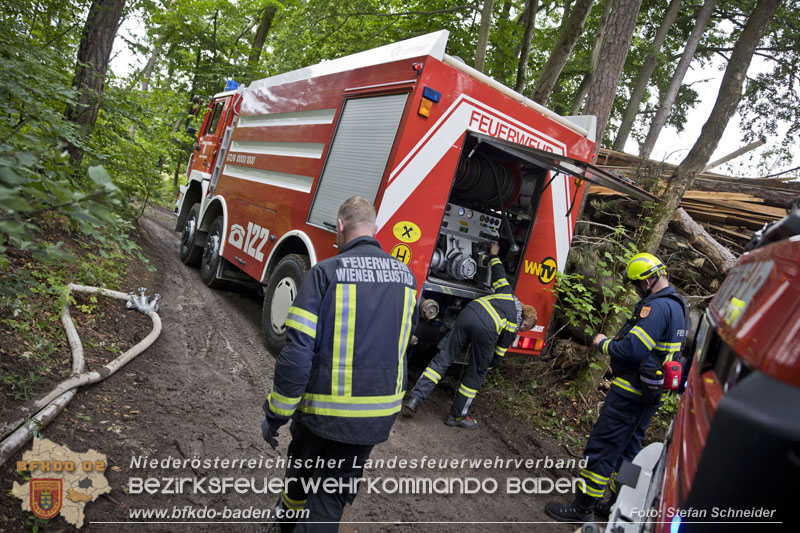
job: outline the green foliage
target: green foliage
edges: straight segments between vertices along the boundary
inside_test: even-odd
[[[793,160],[798,148],[797,141],[800,128],[800,36],[800,5],[796,2],[782,2],[760,45],[763,50],[757,52],[752,64],[756,73],[748,80],[740,113],[740,128],[746,132],[745,141],[766,139],[776,143],[774,148],[764,152],[758,164],[765,174],[779,170]]]
[[[554,289],[557,296],[556,307],[564,313],[570,323],[582,326],[587,336],[592,336],[597,333],[608,332],[617,329],[630,314],[626,301],[633,293],[632,289],[622,282],[622,273],[629,259],[637,253],[636,245],[628,240],[624,226],[620,223],[609,237],[604,239],[602,245],[592,250],[597,253],[590,260],[583,264],[584,268],[569,274],[558,273],[557,283]]]
[[[275,52],[267,58],[267,70],[272,73],[279,73],[313,64],[325,59],[330,59],[391,43],[423,34],[443,29],[449,30],[451,34],[447,52],[470,62],[473,57],[478,28],[473,20],[481,5],[449,0],[413,0],[388,2],[373,0],[346,0],[334,3],[322,0],[286,3],[284,21],[277,27],[272,40]]]
[[[29,398],[42,375],[49,375],[64,335],[58,317],[67,298],[63,287],[68,283],[115,286],[137,248],[127,236],[132,227],[126,209],[134,192],[129,175],[120,171],[119,186],[100,162],[117,171],[134,165],[136,152],[104,132],[82,145],[74,126],[63,118],[66,107],[75,102],[76,91],[71,87],[82,4],[66,2],[32,6],[19,2],[11,5],[17,17],[5,16],[6,31],[0,33],[0,311],[0,330],[4,338],[3,348],[13,355],[0,361],[0,382],[19,402]],[[63,149],[70,143],[79,143],[86,152],[86,166],[74,167]],[[127,111],[123,107],[106,105],[103,117],[112,122]],[[162,136],[152,139],[153,144],[168,144]],[[143,129],[143,135],[155,135],[155,129]],[[150,172],[143,177],[152,180],[152,167],[144,167]]]
[[[75,92],[64,69],[68,60],[55,50],[34,50],[18,35],[12,31],[0,33],[0,269],[9,266],[8,248],[33,251],[39,257],[64,258],[59,246],[41,239],[38,231],[41,221],[65,215],[74,229],[98,239],[107,238],[120,240],[106,229],[118,227],[122,219],[112,210],[120,205],[118,189],[107,172],[101,167],[90,167],[85,171],[72,168],[63,150],[68,142],[78,142],[74,126],[63,119],[63,111],[68,103],[74,102]]]
[[[26,526],[31,528],[31,533],[39,533],[40,529],[44,529],[50,523],[50,519],[44,519],[36,516],[32,514],[27,516],[25,524]]]
[[[30,372],[26,375],[10,372],[0,369],[0,385],[9,390],[14,394],[15,399],[23,402],[27,401],[33,397],[32,387],[40,379],[37,374]]]
[[[664,441],[665,434],[677,413],[681,397],[680,395],[672,392],[665,392],[662,397],[663,403],[653,418],[648,432],[648,436],[647,440],[652,441]]]
[[[104,166],[114,177],[114,182],[121,190],[124,201],[124,210],[128,215],[141,216],[147,203],[153,200],[163,203],[174,200],[169,173],[183,158],[182,148],[187,136],[182,131],[184,116],[183,95],[169,89],[158,89],[144,93],[111,86],[106,90],[96,129],[90,143],[93,159]]]

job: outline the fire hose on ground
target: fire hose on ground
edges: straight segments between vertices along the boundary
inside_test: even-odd
[[[76,393],[78,387],[99,382],[112,375],[154,343],[161,333],[161,321],[157,312],[160,295],[156,294],[151,301],[145,294],[145,289],[139,288],[140,295],[128,294],[103,288],[69,284],[67,290],[101,295],[127,301],[127,307],[146,314],[152,321],[153,327],[151,331],[144,339],[122,354],[96,371],[85,372],[85,364],[82,345],[69,312],[68,303],[65,303],[61,316],[61,321],[67,335],[72,355],[72,369],[70,377],[58,384],[52,391],[30,401],[14,411],[0,423],[0,466],[28,441],[37,429],[45,426],[59,414]]]

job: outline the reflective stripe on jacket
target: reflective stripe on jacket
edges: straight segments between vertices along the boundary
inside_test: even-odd
[[[497,333],[497,338],[493,341],[496,345],[494,354],[502,357],[514,340],[522,319],[521,314],[521,305],[518,299],[514,296],[511,286],[506,277],[506,273],[499,258],[493,257],[490,261],[492,286],[495,290],[494,294],[480,297],[467,305],[478,306],[479,315],[483,317],[486,322],[490,324]]]
[[[337,256],[318,263],[307,273],[287,317],[287,341],[276,362],[274,385],[268,399],[270,418],[287,418],[297,412],[300,422],[317,435],[336,441],[354,444],[375,444],[386,440],[404,396],[407,380],[406,348],[417,321],[417,291],[416,280],[406,265],[382,251],[377,241],[369,237],[360,237],[347,244]]]
[[[607,339],[600,343],[599,349],[610,357],[611,366],[616,376],[612,381],[617,390],[628,397],[641,396],[641,392],[636,385],[638,374],[640,367],[656,368],[671,360],[675,354],[681,350],[682,343],[688,335],[683,307],[679,301],[673,297],[676,293],[671,285],[656,293],[648,296],[638,302],[631,317],[613,339]]]

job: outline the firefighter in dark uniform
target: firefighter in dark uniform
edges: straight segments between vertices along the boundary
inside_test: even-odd
[[[416,325],[416,280],[407,266],[383,251],[375,238],[375,210],[369,200],[354,196],[341,205],[338,215],[338,255],[317,264],[307,273],[287,317],[287,341],[276,362],[273,387],[264,405],[266,417],[262,425],[263,438],[275,449],[279,427],[292,419],[285,488],[276,507],[276,514],[304,509],[310,514],[295,523],[289,520],[278,521],[283,531],[337,531],[345,504],[354,500],[353,485],[361,475],[361,467],[375,445],[388,439],[391,427],[400,409],[407,382],[406,347]],[[344,481],[333,494],[319,489],[308,494],[302,482],[322,482],[330,478]]]
[[[468,429],[475,429],[478,423],[468,416],[469,409],[490,368],[501,364],[503,356],[514,340],[518,331],[529,331],[536,323],[536,310],[531,306],[522,304],[513,293],[500,259],[496,257],[499,247],[498,243],[492,243],[490,263],[492,286],[494,293],[471,301],[460,313],[453,328],[438,344],[439,351],[419,378],[403,407],[403,415],[411,418],[461,352],[471,343],[471,352],[468,364],[449,414],[445,421],[447,425]]]
[[[641,449],[641,443],[652,417],[659,408],[663,379],[663,364],[679,353],[688,335],[687,306],[667,280],[665,265],[652,254],[641,253],[635,255],[626,266],[625,280],[632,283],[640,297],[632,316],[613,339],[599,333],[593,340],[594,346],[610,357],[610,363],[614,376],[603,406],[585,447],[584,456],[588,458],[588,464],[580,473],[583,482],[574,502],[567,504],[547,503],[546,508],[548,515],[560,521],[575,522],[593,521],[595,513],[607,517],[618,490],[615,478],[619,468],[624,460],[631,461]],[[601,502],[606,486],[611,490],[611,500]]]

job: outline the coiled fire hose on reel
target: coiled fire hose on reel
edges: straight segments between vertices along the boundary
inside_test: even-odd
[[[36,429],[43,427],[55,418],[75,395],[78,387],[99,382],[112,375],[153,344],[160,334],[162,329],[161,320],[157,312],[160,295],[156,294],[151,301],[145,294],[145,289],[139,288],[140,295],[129,294],[97,287],[69,284],[67,290],[95,294],[99,294],[128,302],[127,307],[146,314],[152,321],[153,327],[150,333],[138,343],[122,354],[96,371],[85,372],[85,364],[82,345],[69,312],[68,303],[65,303],[61,316],[61,321],[67,335],[72,355],[72,371],[70,376],[55,387],[52,391],[30,401],[14,411],[0,422],[0,463],[2,465],[29,440]]]

